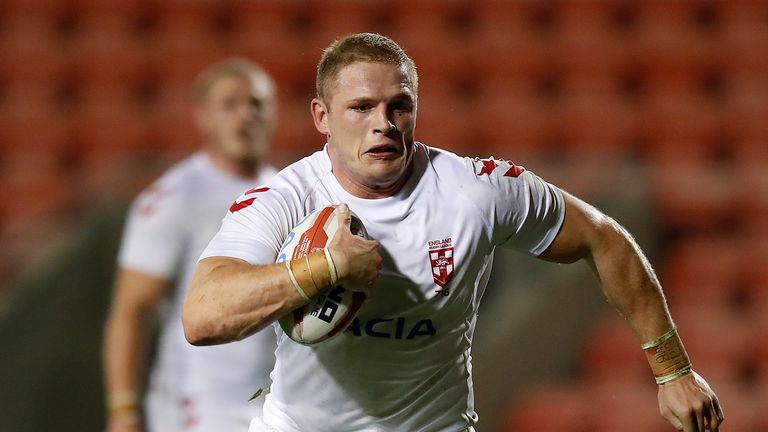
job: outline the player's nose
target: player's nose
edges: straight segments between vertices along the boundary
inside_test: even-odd
[[[374,124],[373,132],[377,134],[387,135],[397,128],[391,119],[386,107],[382,106],[378,106],[374,112]]]

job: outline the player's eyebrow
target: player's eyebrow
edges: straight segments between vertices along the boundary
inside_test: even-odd
[[[415,100],[412,94],[408,92],[400,92],[386,99],[387,103],[394,102],[407,101],[412,102]],[[351,104],[358,103],[366,103],[375,102],[379,100],[379,99],[368,96],[360,96],[347,100],[347,103]]]

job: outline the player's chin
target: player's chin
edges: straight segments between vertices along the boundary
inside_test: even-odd
[[[253,139],[241,139],[233,142],[230,148],[232,155],[241,158],[248,159],[259,158],[265,151],[266,146],[260,142]]]
[[[373,183],[385,188],[397,183],[406,174],[402,164],[392,164],[384,166],[383,165],[374,167],[369,171]]]

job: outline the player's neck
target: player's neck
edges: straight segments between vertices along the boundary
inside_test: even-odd
[[[257,177],[260,164],[260,160],[256,158],[250,159],[243,159],[235,160],[227,158],[217,154],[214,152],[206,151],[206,153],[216,168],[222,171],[234,176],[248,179]]]
[[[366,199],[380,199],[390,197],[396,195],[405,185],[408,181],[413,171],[412,163],[403,174],[393,183],[386,185],[368,185],[355,180],[352,176],[342,174],[334,170],[333,174],[342,188],[352,195],[359,198]]]

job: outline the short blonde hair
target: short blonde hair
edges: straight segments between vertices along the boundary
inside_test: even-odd
[[[273,94],[276,86],[273,79],[263,68],[243,58],[233,57],[214,64],[208,67],[198,74],[195,83],[194,93],[196,102],[200,104],[205,102],[213,85],[222,78],[233,76],[241,76],[250,79],[263,79],[266,83]]]
[[[418,76],[415,64],[405,51],[390,38],[376,33],[359,33],[346,36],[335,41],[324,50],[317,68],[316,85],[317,97],[328,104],[326,99],[330,87],[337,77],[341,69],[355,62],[362,61],[381,63],[396,65],[404,69],[408,82],[416,96],[417,95],[418,85]]]

